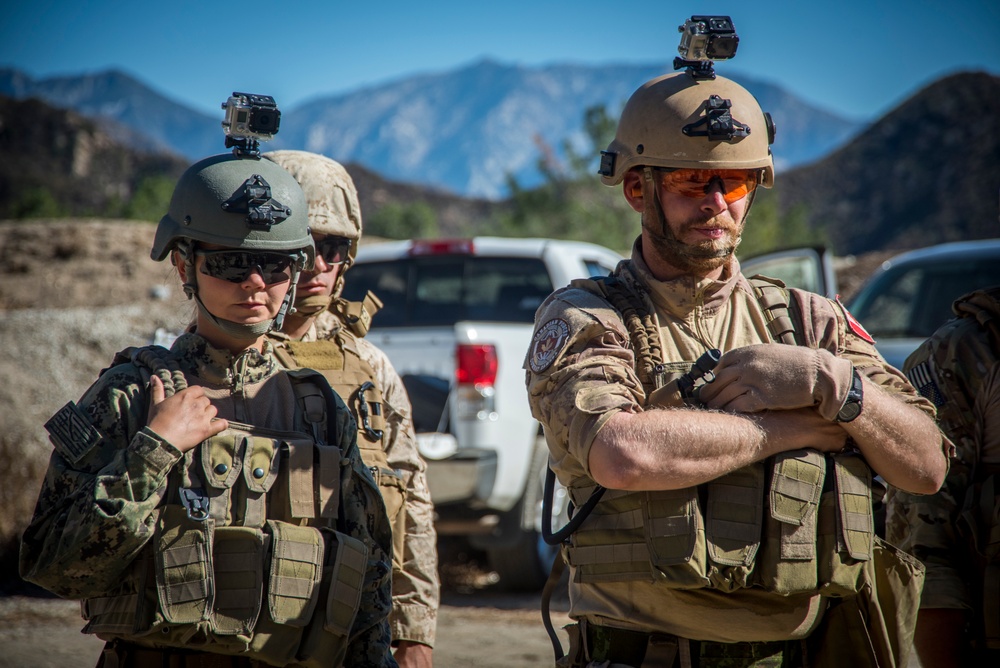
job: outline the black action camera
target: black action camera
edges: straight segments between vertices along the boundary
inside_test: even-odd
[[[674,69],[687,68],[687,72],[695,79],[715,79],[713,63],[718,60],[726,60],[734,57],[738,48],[739,38],[735,31],[733,23],[729,16],[693,16],[677,29],[682,34],[678,51],[682,56],[674,58]]]
[[[225,111],[225,116],[222,124],[225,134],[225,144],[227,148],[234,148],[234,156],[260,158],[259,142],[270,140],[278,131],[281,114],[272,96],[234,92],[222,106]]]
[[[730,59],[734,57],[738,48],[739,38],[729,16],[693,16],[677,29],[682,34],[678,51],[682,59],[686,61],[713,61]]]
[[[232,96],[222,106],[226,113],[222,124],[225,134],[234,138],[244,138],[262,141],[270,140],[278,131],[280,123],[280,112],[272,96],[233,92]]]

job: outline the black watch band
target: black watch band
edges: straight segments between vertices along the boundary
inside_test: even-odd
[[[863,406],[863,386],[861,377],[856,368],[852,368],[852,383],[848,393],[844,404],[838,413],[836,419],[837,422],[851,422],[861,414]]]

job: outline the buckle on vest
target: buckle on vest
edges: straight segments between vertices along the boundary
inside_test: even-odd
[[[191,488],[180,488],[179,492],[181,503],[186,510],[188,518],[192,520],[201,522],[207,520],[209,516],[209,499],[203,490]]]
[[[375,440],[380,440],[383,435],[383,431],[374,429],[371,424],[368,403],[365,393],[369,390],[374,389],[375,385],[370,381],[367,381],[361,385],[358,391],[358,400],[359,404],[358,409],[361,417],[362,425],[367,434]],[[376,404],[375,411],[380,411],[380,405]]]

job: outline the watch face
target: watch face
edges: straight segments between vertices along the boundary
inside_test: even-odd
[[[838,421],[843,422],[849,422],[856,418],[861,413],[861,403],[854,401],[850,401],[846,404],[845,404],[837,415]]]

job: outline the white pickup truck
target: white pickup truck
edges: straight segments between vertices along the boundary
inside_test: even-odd
[[[471,239],[446,239],[391,242],[362,246],[348,276],[345,298],[358,301],[371,289],[384,303],[366,337],[385,352],[404,381],[412,400],[419,447],[428,464],[428,480],[437,515],[438,535],[466,537],[474,547],[486,551],[503,587],[517,591],[541,588],[556,551],[541,540],[541,497],[548,452],[538,423],[530,416],[522,365],[530,341],[535,310],[552,291],[576,278],[609,274],[622,256],[599,245],[561,240],[476,237]],[[557,493],[553,526],[561,526],[565,517],[565,494]]]

